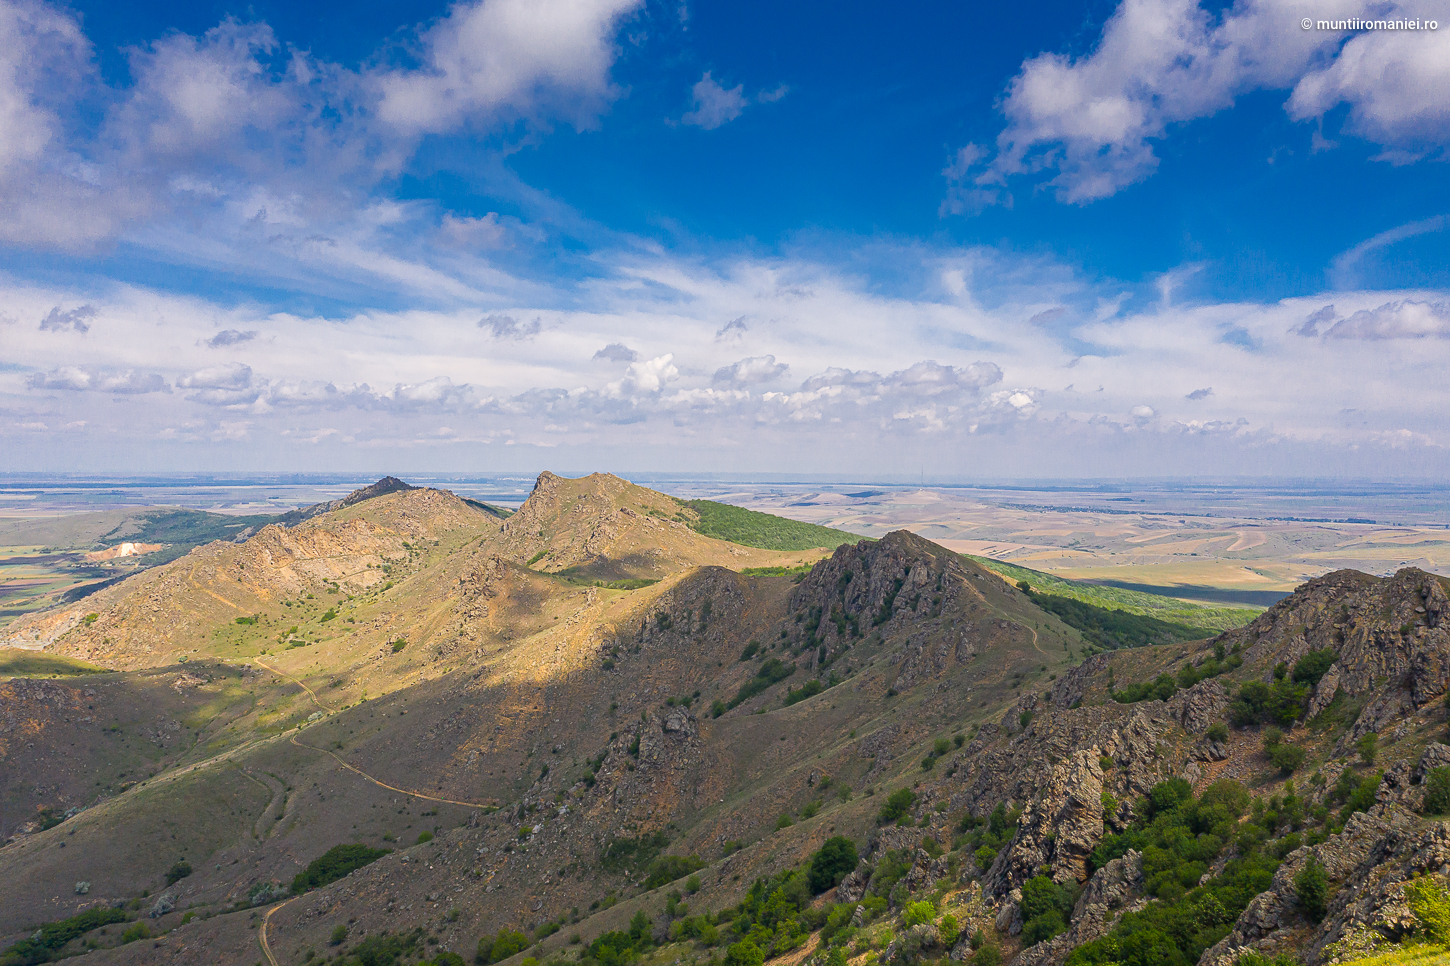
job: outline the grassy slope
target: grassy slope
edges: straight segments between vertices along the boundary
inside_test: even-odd
[[[49,653],[17,649],[0,648],[0,677],[41,676],[62,676],[104,673],[108,670],[79,660]]]
[[[1242,626],[1252,621],[1260,611],[1243,608],[1206,607],[1187,603],[1178,599],[1141,592],[1074,581],[989,558],[965,555],[975,562],[1013,582],[1026,581],[1036,590],[1046,594],[1074,599],[1098,607],[1151,617],[1171,623],[1220,631]]]
[[[1344,966],[1450,966],[1450,950],[1437,945],[1413,946],[1349,962]]]
[[[686,520],[688,527],[702,535],[760,549],[792,551],[823,547],[832,549],[843,544],[856,542],[864,538],[850,533],[706,500],[685,501],[682,506],[695,513],[695,518]]]

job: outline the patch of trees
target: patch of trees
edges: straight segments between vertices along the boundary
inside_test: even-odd
[[[14,944],[0,954],[0,966],[32,966],[50,961],[54,954],[71,941],[90,931],[103,926],[126,921],[127,917],[122,910],[108,908],[93,908],[66,919],[44,924],[30,936]]]
[[[962,818],[958,825],[958,831],[962,833],[955,843],[955,847],[969,854],[980,871],[984,872],[991,866],[999,851],[1009,843],[1016,831],[1021,814],[1020,810],[1008,811],[1003,803],[999,803],[987,818],[979,818],[969,813]]]
[[[1100,648],[1111,650],[1121,648],[1190,641],[1212,636],[1214,631],[1119,610],[1101,607],[1068,597],[1042,593],[1033,589],[1023,580],[1016,585],[1038,606],[1080,632],[1085,641]]]
[[[300,894],[335,881],[391,852],[391,849],[375,849],[359,844],[336,845],[314,861],[292,879],[291,890],[294,894]]]
[[[669,838],[662,832],[654,832],[634,838],[616,838],[609,842],[601,855],[600,864],[606,871],[614,873],[628,872],[634,869],[648,866],[668,844]]]

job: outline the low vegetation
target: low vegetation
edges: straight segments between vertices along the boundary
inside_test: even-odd
[[[794,551],[821,548],[832,549],[846,543],[852,543],[864,539],[854,534],[706,500],[682,501],[682,520],[693,530],[706,536],[746,546],[770,550]]]
[[[391,852],[389,849],[375,849],[359,844],[345,844],[335,846],[313,861],[292,880],[291,889],[294,894],[299,894],[335,881]]]

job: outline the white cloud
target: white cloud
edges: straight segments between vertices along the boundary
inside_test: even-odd
[[[386,71],[369,78],[379,94],[378,116],[400,132],[441,132],[473,120],[492,120],[501,115],[532,116],[546,111],[566,116],[578,126],[587,126],[618,92],[608,76],[617,55],[614,36],[623,17],[640,6],[640,0],[481,0],[475,3],[460,3],[419,38],[421,69]]]
[[[47,372],[34,374],[26,380],[27,387],[33,390],[69,391],[76,392],[92,391],[123,395],[171,392],[162,375],[134,370],[110,371],[93,368],[72,366],[62,366]]]
[[[772,381],[782,377],[789,369],[789,365],[777,363],[774,355],[767,355],[758,357],[750,357],[719,369],[715,372],[712,381],[716,383],[726,383],[739,386]]]
[[[1345,32],[1299,28],[1301,18],[1420,15],[1400,4],[1350,0],[1330,10],[1305,0],[1242,0],[1220,13],[1211,13],[1194,0],[1122,0],[1090,54],[1075,58],[1049,51],[1027,60],[1009,84],[1001,106],[1007,120],[989,164],[977,146],[967,145],[944,173],[950,182],[945,213],[968,213],[990,203],[1009,202],[1008,181],[1013,176],[1047,174],[1060,202],[1083,204],[1109,196],[1152,175],[1159,162],[1152,144],[1169,136],[1174,126],[1231,108],[1237,98],[1254,90],[1293,90],[1285,108],[1296,121],[1321,117],[1339,103],[1351,104],[1351,130],[1385,148],[1384,158],[1403,162],[1444,149],[1450,139],[1450,31],[1369,31],[1345,41]]]
[[[681,117],[683,123],[700,127],[706,130],[713,130],[739,117],[748,102],[743,93],[743,84],[727,89],[712,78],[711,72],[706,71],[701,80],[692,86],[693,108]]]
[[[744,84],[727,89],[712,77],[712,72],[706,71],[700,80],[691,87],[692,108],[681,117],[681,123],[700,127],[706,130],[713,130],[738,118],[750,103],[771,104],[783,99],[789,92],[789,86],[782,84],[772,90],[759,92],[752,98],[743,94]]]

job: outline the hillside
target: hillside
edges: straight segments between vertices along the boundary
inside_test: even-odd
[[[1341,949],[1369,950],[1431,928],[1404,899],[1404,882],[1450,862],[1450,829],[1429,816],[1450,805],[1445,693],[1450,680],[1450,600],[1444,580],[1409,568],[1383,580],[1345,570],[1311,582],[1246,625],[1210,639],[1095,653],[1080,631],[977,563],[904,531],[828,549],[770,550],[714,539],[691,527],[677,501],[604,474],[573,481],[544,473],[524,506],[505,519],[437,490],[393,488],[236,543],[215,544],[98,593],[86,604],[21,620],[15,634],[53,654],[120,669],[119,673],[1,683],[0,944],[18,962],[92,949],[88,963],[255,963],[260,940],[268,962],[457,962],[444,955],[616,966],[724,957],[730,965],[939,960],[1041,964],[1233,962],[1245,950],[1319,964]],[[1324,870],[1314,906],[1300,894],[1304,868]]]

